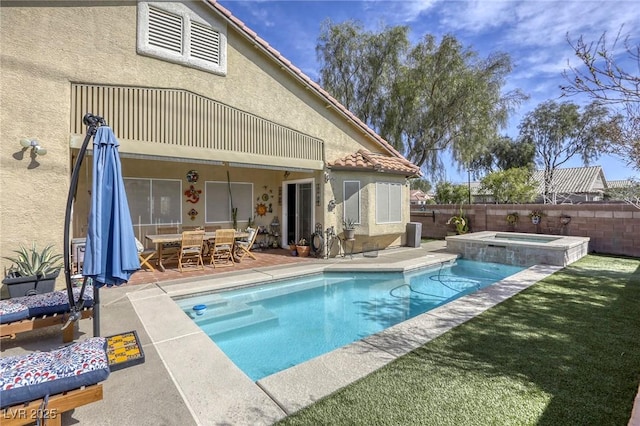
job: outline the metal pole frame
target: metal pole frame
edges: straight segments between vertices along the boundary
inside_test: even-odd
[[[101,117],[88,113],[83,117],[83,122],[87,127],[86,135],[79,152],[77,160],[73,168],[66,206],[64,229],[64,241],[63,245],[65,278],[70,312],[69,319],[63,327],[63,329],[80,318],[80,312],[84,305],[84,293],[87,282],[87,277],[84,277],[78,301],[76,302],[73,295],[73,289],[71,281],[70,240],[70,232],[71,212],[76,195],[79,178],[80,169],[86,153],[88,145],[92,137],[96,134],[97,128],[106,124],[105,120]],[[99,299],[98,288],[94,286],[94,335],[99,336]]]

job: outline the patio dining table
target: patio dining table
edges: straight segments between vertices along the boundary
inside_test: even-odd
[[[164,262],[173,258],[178,254],[174,253],[169,257],[164,258],[163,249],[164,244],[171,243],[180,243],[182,240],[182,234],[177,234],[152,234],[146,235],[146,239],[150,241],[151,243],[156,245],[157,259],[157,265],[159,270],[163,272],[165,271]],[[204,237],[204,241],[214,240],[216,234],[215,230],[210,232],[205,232]],[[236,231],[235,236],[236,239],[245,238],[249,237],[249,233],[244,231]]]

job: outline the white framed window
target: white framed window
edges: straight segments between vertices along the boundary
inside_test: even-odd
[[[137,45],[138,53],[168,61],[200,69],[221,75],[226,75],[226,23],[211,18],[207,21],[187,6],[178,2],[139,2],[138,7],[138,22]]]
[[[178,180],[154,179],[130,178],[124,178],[125,189],[131,215],[132,221],[134,225],[161,225],[182,223],[182,182]]]
[[[361,224],[361,204],[360,181],[344,181],[343,183],[344,205],[343,220],[347,221],[348,218],[356,224]]]
[[[228,223],[233,221],[231,209],[231,199],[229,193],[229,183],[220,181],[207,181],[205,184],[205,223]],[[242,182],[231,182],[231,191],[233,199],[233,206],[238,209],[237,220],[239,222],[245,221],[254,216],[253,207],[253,184]]]
[[[380,182],[376,182],[376,221],[378,224],[393,223],[398,223],[402,221],[402,187],[404,186],[398,183]]]

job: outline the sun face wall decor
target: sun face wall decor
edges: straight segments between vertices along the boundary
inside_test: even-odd
[[[255,210],[256,214],[260,216],[264,216],[267,212],[267,208],[265,204],[261,203],[258,203],[256,206]]]

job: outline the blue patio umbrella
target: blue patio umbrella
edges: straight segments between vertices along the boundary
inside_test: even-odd
[[[96,131],[93,144],[93,176],[91,192],[91,202],[82,275],[92,279],[94,287],[94,335],[99,335],[99,304],[98,287],[118,285],[127,282],[132,274],[140,268],[133,227],[124,186],[118,149],[119,143],[111,128],[107,126],[101,126]]]

